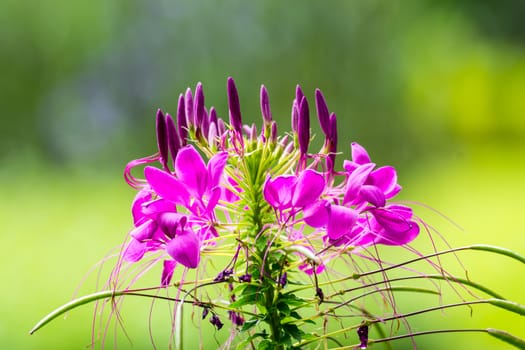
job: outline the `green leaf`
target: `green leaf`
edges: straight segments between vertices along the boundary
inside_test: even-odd
[[[294,324],[284,324],[282,326],[285,333],[289,334],[295,339],[298,341],[301,341],[304,334],[305,333],[301,330],[300,330],[298,326]]]
[[[501,330],[490,328],[488,328],[487,331],[489,334],[505,342],[514,346],[519,349],[525,349],[525,340],[524,340],[513,335],[507,332]]]
[[[522,305],[515,302],[506,300],[498,299],[489,299],[486,301],[492,305],[493,305],[507,310],[518,314],[522,316],[525,316],[525,306]]]
[[[242,329],[241,327],[241,332],[243,332],[247,331],[255,326],[259,321],[259,319],[255,318],[253,318],[244,322]]]

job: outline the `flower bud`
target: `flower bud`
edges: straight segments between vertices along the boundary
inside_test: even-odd
[[[233,78],[229,77],[227,81],[228,102],[230,123],[234,129],[238,134],[242,134],[242,122],[238,92],[234,82]]]
[[[156,117],[156,127],[157,141],[160,157],[160,162],[162,163],[164,170],[169,171],[168,165],[167,165],[169,153],[168,152],[168,139],[166,127],[166,120],[164,115],[160,109],[158,109]]]

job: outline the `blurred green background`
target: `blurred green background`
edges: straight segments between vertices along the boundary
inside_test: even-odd
[[[225,86],[228,75],[236,78],[245,122],[260,122],[258,98],[260,83],[268,87],[274,118],[280,119],[280,131],[287,130],[295,85],[300,83],[313,106],[313,90],[319,86],[339,120],[340,148],[348,157],[350,140],[366,146],[375,162],[397,166],[404,199],[421,202],[450,217],[462,230],[422,205],[416,211],[455,246],[476,243],[500,244],[525,254],[523,219],[525,188],[525,31],[522,20],[525,2],[518,0],[492,2],[435,0],[298,2],[227,0],[223,1],[65,0],[28,1],[4,0],[0,4],[0,141],[1,221],[4,227],[0,236],[2,274],[0,344],[5,349],[82,349],[91,342],[92,306],[72,311],[66,320],[59,319],[31,337],[27,333],[34,323],[51,309],[69,300],[79,284],[84,293],[95,291],[96,273],[82,283],[82,277],[113,248],[123,241],[131,225],[129,209],[134,193],[121,178],[126,161],[155,152],[154,117],[156,107],[175,114],[178,94],[202,80],[208,106],[215,105],[222,116],[227,116]],[[524,267],[513,261],[484,253],[465,253],[460,256],[473,280],[485,283],[506,296],[524,304]],[[497,327],[525,336],[524,320],[480,305],[470,318],[469,308],[436,314],[412,321],[412,329]],[[433,335],[418,340],[421,349],[511,348],[484,335]],[[134,348],[151,348],[148,330],[149,301],[128,301],[122,315]],[[152,323],[156,328],[166,327],[166,310],[157,302]],[[222,333],[206,328],[208,349]],[[119,349],[129,348],[132,344],[119,334]],[[394,348],[406,349],[411,343],[399,341]],[[114,335],[110,329],[107,336],[111,348]],[[407,299],[409,305],[419,302],[413,296]]]

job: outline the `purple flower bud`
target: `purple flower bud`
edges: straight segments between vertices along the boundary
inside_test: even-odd
[[[319,304],[321,304],[324,300],[324,294],[321,288],[317,287],[316,290],[316,294],[315,294],[319,299]]]
[[[229,77],[227,81],[228,102],[229,110],[230,123],[234,129],[238,134],[242,134],[242,122],[238,92],[234,82],[233,78]]]
[[[271,124],[270,138],[269,138],[271,142],[276,142],[278,134],[277,127],[277,123],[274,121],[272,121]]]
[[[180,143],[181,147],[184,147],[187,143],[188,130],[187,129],[187,120],[185,106],[185,100],[184,95],[180,94],[178,99],[177,118],[178,133],[180,138]]]
[[[209,309],[208,307],[204,307],[203,309],[202,316],[203,321],[207,316],[209,313]]]
[[[217,145],[217,135],[218,137],[217,131],[217,127],[216,123],[210,122],[209,128],[208,129],[207,140],[209,145]]]
[[[335,113],[331,113],[329,118],[330,126],[330,132],[328,138],[328,146],[329,144],[328,152],[329,152],[327,160],[327,168],[331,174],[332,173],[335,165],[335,161],[337,149],[338,137],[337,128],[336,117]]]
[[[298,137],[300,150],[301,154],[306,154],[308,149],[309,141],[310,143],[310,130],[309,113],[309,109],[307,100],[304,96],[301,102],[299,108],[298,131]]]
[[[241,326],[243,325],[245,321],[243,317],[238,313],[233,311],[228,311],[229,317],[229,318],[235,326]]]
[[[195,92],[194,107],[193,112],[194,110],[194,123],[196,128],[201,128],[202,126],[203,121],[204,117],[204,95],[203,91],[202,84],[203,83],[199,82],[196,87]]]
[[[284,287],[287,283],[287,274],[285,271],[281,276],[279,280],[279,285],[280,283],[281,287]]]
[[[215,277],[214,282],[219,282],[224,281],[233,274],[233,270],[230,269],[226,269],[222,271]]]
[[[298,106],[301,102],[304,96],[304,94],[299,84],[298,86],[297,84],[296,89],[296,96],[295,101],[297,101]]]
[[[208,112],[206,108],[204,108],[204,111],[203,118],[199,127],[200,128],[203,135],[206,136],[208,135],[210,121]]]
[[[185,107],[186,123],[187,127],[195,126],[194,125],[194,120],[193,101],[193,97],[192,92],[190,88],[189,87],[186,91],[185,98]]]
[[[174,161],[180,148],[180,144],[179,135],[176,128],[175,123],[171,115],[167,113],[166,120],[167,133],[168,143],[168,147],[172,157],[174,163]]]
[[[239,281],[242,282],[247,282],[247,283],[251,282],[252,277],[251,274],[247,274],[239,276]]]
[[[261,112],[263,117],[264,125],[268,124],[272,122],[272,116],[269,102],[269,98],[267,90],[263,84],[261,87],[260,94],[260,98]]]
[[[169,153],[168,152],[168,140],[166,124],[166,120],[164,115],[160,109],[158,109],[156,117],[156,125],[157,141],[160,157],[160,162],[162,163],[164,170],[169,171],[168,165],[167,165]]]
[[[291,124],[292,132],[297,132],[298,128],[299,112],[299,106],[297,101],[295,100],[294,100],[292,105],[291,118]]]
[[[359,337],[360,343],[359,348],[362,349],[367,349],[368,343],[368,327],[367,325],[363,325],[358,328],[357,333]]]
[[[226,129],[226,127],[222,118],[221,118],[217,120],[217,129],[218,135],[225,135]]]
[[[219,330],[223,327],[223,324],[220,319],[216,314],[213,314],[211,318],[210,319],[210,323],[213,325]]]
[[[210,124],[214,123],[217,124],[217,118],[218,120],[217,113],[215,107],[211,107],[209,113],[209,122]]]
[[[338,136],[337,129],[337,122],[336,115],[335,113],[331,113],[329,118],[330,126],[330,131],[329,135],[330,141],[330,147],[329,151],[333,153],[337,151]]]
[[[326,137],[329,138],[331,133],[330,117],[327,105],[324,97],[322,93],[319,89],[316,89],[315,92],[316,103],[316,107],[317,113],[321,128]]]

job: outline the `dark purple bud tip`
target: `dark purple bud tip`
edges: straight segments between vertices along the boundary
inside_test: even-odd
[[[239,281],[241,282],[245,282],[247,283],[251,282],[252,278],[251,274],[244,274],[246,275],[242,275],[239,277]]]
[[[321,128],[326,137],[329,137],[331,132],[329,111],[324,97],[322,93],[318,88],[315,91],[316,107],[317,113]]]
[[[209,309],[208,307],[204,307],[203,309],[202,316],[203,321],[207,316],[209,313]]]
[[[337,128],[337,120],[335,113],[331,113],[330,116],[330,132],[329,136],[330,142],[330,147],[329,151],[334,154],[334,157],[337,150],[338,137]]]
[[[357,331],[360,342],[359,348],[362,349],[367,349],[368,345],[368,327],[367,325],[363,325],[359,327]]]
[[[175,122],[171,115],[167,114],[166,119],[167,134],[169,151],[170,151],[173,161],[176,157],[179,149],[180,149],[180,139],[175,124]]]
[[[301,154],[307,154],[308,147],[310,140],[310,129],[309,112],[309,108],[307,100],[304,96],[299,107],[298,132],[298,137],[300,150]]]
[[[202,124],[204,117],[205,112],[203,87],[201,82],[199,82],[196,87],[195,93],[194,106],[194,121],[195,125],[197,128],[202,126]]]
[[[279,285],[280,283],[281,287],[284,287],[287,283],[287,273],[285,273],[287,272],[283,273],[279,280]]]
[[[233,78],[229,77],[227,81],[227,87],[228,99],[229,111],[230,123],[236,132],[240,134],[242,133],[242,122],[238,92]]]
[[[296,96],[295,100],[296,100],[298,105],[300,104],[304,96],[304,94],[299,84],[298,86],[297,84],[296,89]]]
[[[243,317],[239,313],[231,311],[228,311],[229,317],[229,318],[235,326],[241,326],[243,325],[245,321]]]
[[[168,157],[168,138],[167,133],[166,120],[164,115],[160,109],[158,109],[156,117],[156,126],[157,142],[160,156],[160,160],[165,170],[169,170],[167,165]]]
[[[215,277],[214,282],[218,282],[225,281],[233,274],[233,270],[229,269],[226,269],[222,271]]]
[[[216,314],[212,314],[214,315],[210,318],[210,323],[213,325],[219,330],[223,327],[223,324],[220,319]]]
[[[264,124],[268,124],[272,122],[272,118],[269,101],[269,98],[267,90],[264,85],[261,86],[260,95],[261,113],[262,113]]]
[[[177,118],[178,133],[180,138],[180,143],[181,147],[186,145],[187,141],[188,132],[187,129],[187,121],[185,105],[185,99],[184,95],[180,94],[178,99]]]
[[[315,294],[319,299],[319,304],[321,304],[324,300],[324,294],[321,288],[317,287],[316,290],[316,294]]]

